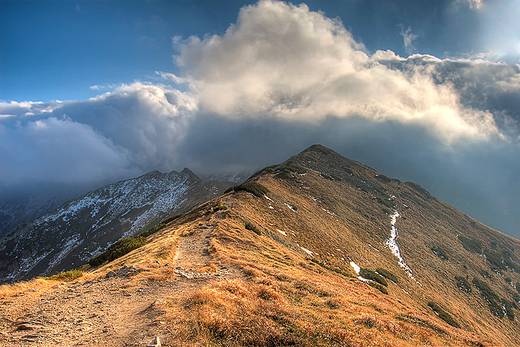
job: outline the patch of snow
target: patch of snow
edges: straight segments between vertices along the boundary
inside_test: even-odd
[[[357,278],[362,281],[365,282],[371,282],[371,280],[364,278],[361,276],[360,275],[360,268],[357,264],[352,261],[350,261],[350,264],[358,276]]]
[[[264,193],[264,197],[270,201],[273,202],[273,200],[266,195]]]
[[[279,229],[276,229],[278,232],[285,236],[287,236],[286,232],[283,231]]]
[[[286,203],[283,204],[293,211],[296,211],[292,206]]]
[[[321,209],[323,210],[329,214],[332,215],[336,215],[334,213],[324,208]]]
[[[308,254],[308,255],[313,256],[313,252],[301,246],[300,247],[301,249]]]
[[[350,264],[353,268],[357,275],[359,275],[360,271],[360,267],[357,264],[352,261],[350,261]]]
[[[380,252],[380,250],[379,250],[369,243],[368,245],[372,248],[378,252]]]
[[[397,218],[400,216],[397,210],[394,210],[394,212],[391,216],[391,237],[385,241],[385,244],[390,250],[398,259],[400,267],[403,268],[410,278],[414,280],[417,283],[422,286],[420,282],[416,280],[412,274],[412,270],[410,268],[405,262],[401,255],[400,249],[397,244],[397,239],[398,235],[396,225]]]

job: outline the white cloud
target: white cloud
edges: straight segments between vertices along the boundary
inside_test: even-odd
[[[55,109],[61,106],[62,102],[58,101],[48,102],[50,103],[38,102],[32,102],[26,101],[20,102],[12,101],[8,103],[4,102],[0,102],[0,115],[7,116],[25,116],[37,114],[50,113]]]
[[[0,118],[2,145],[0,160],[4,168],[2,172],[2,184],[7,185],[25,181],[60,182],[94,182],[98,180],[117,179],[131,175],[148,172],[151,168],[169,170],[177,164],[176,146],[183,140],[189,121],[197,107],[195,102],[186,94],[165,87],[139,83],[128,85],[122,85],[115,90],[85,101],[70,101],[62,103],[0,103],[0,114],[8,114],[12,116]]]
[[[87,183],[104,178],[114,178],[122,174],[130,174],[135,173],[128,169],[129,163],[126,151],[102,136],[91,127],[74,121],[66,117],[50,117],[44,119],[32,121],[10,128],[0,124],[0,135],[3,144],[0,149],[0,159],[2,163],[2,184],[7,185],[22,183],[44,182],[65,183]]]
[[[430,70],[420,67],[406,71],[394,70],[378,62],[379,57],[388,53],[376,52],[372,57],[367,54],[362,44],[356,42],[340,22],[327,18],[323,14],[309,11],[307,6],[268,1],[263,1],[255,5],[242,8],[236,25],[231,25],[225,34],[209,36],[202,39],[191,37],[183,41],[175,39],[179,53],[175,60],[191,83],[192,92],[196,94],[201,110],[239,119],[250,117],[273,117],[285,120],[319,122],[329,116],[342,117],[364,117],[376,121],[395,121],[423,126],[448,144],[463,139],[485,139],[498,133],[489,112],[464,107],[460,102],[457,92],[449,85],[435,84]],[[410,43],[413,34],[407,33]]]
[[[172,73],[163,72],[159,71],[156,71],[155,74],[166,80],[171,81],[176,84],[182,84],[191,82],[188,80],[190,79],[179,77]]]
[[[415,48],[413,44],[413,41],[418,38],[418,35],[413,34],[411,30],[411,27],[409,27],[405,30],[403,25],[401,23],[401,29],[400,34],[403,38],[403,42],[405,49],[406,53],[411,54],[415,51]]]
[[[457,0],[457,2],[467,4],[471,10],[479,10],[483,8],[483,1],[481,0]]]

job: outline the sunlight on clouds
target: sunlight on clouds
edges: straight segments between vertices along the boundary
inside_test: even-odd
[[[198,107],[193,99],[184,93],[161,86],[139,83],[128,85],[120,85],[115,90],[85,101],[70,101],[62,103],[0,103],[0,113],[13,115],[2,119],[0,135],[4,145],[0,153],[0,161],[6,166],[3,170],[2,184],[11,184],[24,181],[65,182],[87,182],[110,178],[117,179],[147,172],[150,167],[166,170],[177,164],[175,148],[184,138],[190,119]]]
[[[188,160],[198,167],[210,160],[213,147],[224,142],[234,154],[214,165],[243,165],[236,153],[245,151],[244,141],[252,144],[248,150],[252,150],[276,129],[294,128],[298,123],[300,133],[293,138],[303,138],[311,133],[321,134],[311,141],[319,142],[329,139],[329,125],[337,121],[343,127],[371,124],[374,133],[386,127],[400,126],[405,129],[426,132],[442,146],[482,142],[503,138],[505,134],[517,134],[505,128],[517,129],[511,110],[517,109],[514,103],[520,93],[518,86],[519,70],[502,64],[478,63],[444,60],[432,56],[416,54],[403,58],[388,50],[369,54],[361,43],[357,42],[338,20],[329,19],[321,13],[311,12],[307,6],[261,0],[258,4],[241,8],[236,24],[230,26],[224,34],[203,37],[173,38],[179,54],[174,58],[180,69],[180,74],[158,71],[156,75],[175,84],[186,84],[187,93],[164,85],[139,82],[119,85],[93,86],[95,90],[110,89],[104,93],[85,101],[0,103],[0,119],[8,146],[21,146],[23,141],[32,144],[56,127],[55,142],[66,143],[70,135],[61,130],[68,128],[84,135],[74,137],[86,158],[99,157],[100,162],[113,163],[114,177],[125,177],[127,172],[144,173],[152,169],[167,170]],[[77,166],[70,152],[74,146],[61,145],[39,154],[43,158],[55,155]],[[238,134],[245,129],[266,124],[258,138],[241,138]],[[35,162],[28,161],[18,166],[20,170],[34,171]],[[35,132],[39,125],[48,127],[40,133]],[[53,157],[36,163],[53,163]],[[47,179],[53,179],[50,168]],[[501,120],[500,129],[496,123],[497,118]],[[271,138],[273,144],[280,140]]]
[[[362,44],[356,42],[340,22],[327,18],[322,13],[312,12],[304,5],[297,6],[279,2],[263,1],[255,5],[242,8],[236,25],[231,25],[223,36],[215,35],[203,38],[191,37],[184,41],[175,40],[179,51],[176,61],[183,71],[203,110],[234,118],[255,117],[276,117],[286,120],[318,122],[329,116],[342,117],[361,116],[378,121],[391,120],[422,125],[444,141],[448,143],[467,137],[484,139],[499,132],[493,124],[493,117],[488,112],[465,108],[460,104],[456,91],[449,85],[439,85],[434,83],[430,72],[420,67],[406,71],[391,70],[378,62],[378,58],[388,53],[376,52],[372,57],[367,54]],[[410,46],[415,36],[408,29],[403,36],[408,37]]]

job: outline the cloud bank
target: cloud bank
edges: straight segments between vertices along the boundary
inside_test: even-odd
[[[427,55],[401,57],[390,51],[368,52],[339,21],[309,10],[307,6],[268,1],[241,8],[237,21],[224,34],[203,37],[173,38],[176,54],[173,59],[180,73],[156,72],[164,84],[138,82],[128,85],[121,85],[109,92],[85,101],[0,103],[0,161],[1,165],[0,186],[41,183],[105,183],[142,174],[152,170],[169,171],[187,166],[199,173],[253,170],[282,160],[313,143],[321,143],[392,176],[417,181],[457,207],[494,218],[506,207],[506,217],[502,216],[501,228],[520,224],[519,178],[514,173],[519,169],[520,73],[518,66],[481,61],[443,60]],[[486,195],[487,202],[474,197]]]

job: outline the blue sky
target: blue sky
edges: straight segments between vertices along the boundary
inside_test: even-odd
[[[155,170],[170,171],[187,167],[200,174],[246,172],[279,162],[315,143],[320,143],[393,177],[419,183],[441,199],[493,227],[520,238],[520,0],[373,1],[369,0],[289,2],[271,1],[0,1],[0,190],[14,194],[51,188],[58,195],[69,189],[83,191]]]
[[[155,71],[178,71],[171,58],[175,53],[171,38],[222,34],[234,22],[241,7],[254,1],[96,1],[1,1],[0,6],[0,45],[1,49],[0,72],[0,101],[41,101],[83,99],[97,95],[97,90],[90,90],[91,86],[105,86],[142,80],[153,80]],[[471,9],[471,2],[441,1],[375,1],[346,0],[342,1],[310,1],[305,3],[314,11],[323,11],[329,18],[340,18],[356,40],[363,43],[369,51],[390,49],[402,57],[412,53],[431,54],[439,58],[467,56],[494,50],[488,38],[499,26],[493,14]],[[414,39],[410,48],[404,46],[403,33],[408,32]],[[514,1],[500,0],[504,4],[501,16],[507,13]],[[503,23],[514,33],[516,17]]]
[[[201,5],[187,1],[168,1],[160,2],[150,1],[136,2],[110,1],[1,1],[0,6],[0,19],[1,69],[0,99],[7,101],[42,101],[80,99],[95,96],[98,92],[90,90],[89,86],[130,83],[136,80],[147,80],[157,70],[174,70],[172,38],[177,35],[185,36],[219,32],[223,32],[235,18],[241,4],[229,1],[224,8],[209,0]]]

